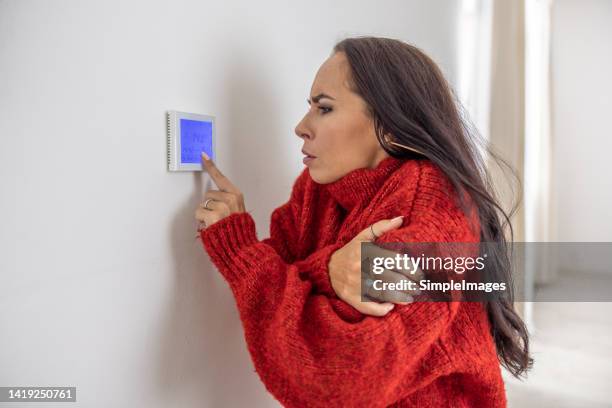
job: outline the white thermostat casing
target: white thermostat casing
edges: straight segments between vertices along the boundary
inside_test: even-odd
[[[201,152],[206,152],[211,159],[215,159],[215,136],[216,132],[214,116],[176,111],[167,111],[167,165],[168,171],[200,171],[204,170],[202,165],[201,156]]]

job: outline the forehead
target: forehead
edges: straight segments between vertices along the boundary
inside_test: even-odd
[[[346,59],[343,53],[335,53],[324,62],[319,69],[314,79],[311,91],[311,95],[317,95],[321,93],[325,93],[337,99],[347,95],[350,91],[348,81],[350,74],[350,68]]]

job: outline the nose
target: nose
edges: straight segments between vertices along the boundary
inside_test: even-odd
[[[306,117],[304,117],[297,125],[294,130],[296,135],[301,138],[304,139],[309,139],[313,138],[311,133],[308,129],[305,123],[305,121]]]

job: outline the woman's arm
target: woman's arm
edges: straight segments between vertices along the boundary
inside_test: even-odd
[[[344,245],[340,243],[334,243],[324,247],[300,261],[297,260],[298,254],[298,243],[300,238],[301,214],[306,186],[308,178],[306,167],[300,174],[293,185],[289,200],[272,212],[270,224],[270,237],[260,241],[272,247],[287,264],[295,263],[299,265],[300,277],[305,280],[309,279],[313,284],[315,288],[321,288],[321,293],[338,298],[330,285],[329,275],[326,267],[316,267],[322,265],[327,265],[327,261],[334,252]]]
[[[300,224],[300,215],[303,203],[305,186],[308,176],[305,168],[297,178],[293,185],[289,200],[284,204],[273,211],[271,215],[270,228],[270,237],[262,240],[262,242],[274,248],[286,263],[292,263],[297,259]]]
[[[312,292],[312,282],[300,278],[301,273],[326,272],[332,251],[326,248],[313,254],[304,261],[288,264],[270,245],[257,240],[254,222],[248,213],[235,213],[202,231],[202,239],[206,249],[233,291],[243,324],[246,341],[257,371],[269,390],[283,403],[301,406],[385,406],[412,392],[429,380],[421,370],[426,359],[426,367],[443,370],[449,363],[448,357],[438,345],[438,340],[452,320],[459,306],[457,302],[419,302],[398,306],[384,318],[364,316],[349,306],[343,309],[337,307],[345,302]],[[434,242],[436,233],[415,222],[405,228],[393,231],[393,241],[409,242],[411,235],[417,233],[421,241]],[[419,219],[442,225],[455,222],[455,216],[437,208]]]

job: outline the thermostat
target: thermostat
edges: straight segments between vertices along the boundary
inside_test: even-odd
[[[206,152],[211,159],[215,158],[214,150],[215,130],[215,116],[175,111],[167,111],[167,159],[168,171],[203,171],[201,152]]]

